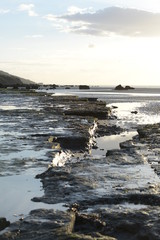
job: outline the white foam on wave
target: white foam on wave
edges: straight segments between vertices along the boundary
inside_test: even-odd
[[[67,161],[71,161],[71,159],[73,155],[74,154],[70,151],[61,151],[57,153],[56,153],[50,165],[48,166],[51,167],[63,167],[66,163]],[[97,123],[95,120],[94,123],[89,129],[90,138],[89,140],[88,147],[89,151],[90,151],[92,147],[95,142],[95,134],[97,127]],[[73,160],[74,162],[74,159]]]
[[[98,125],[96,121],[94,121],[93,127],[92,125],[89,129],[90,139],[89,138],[88,148],[90,152],[92,148],[92,147],[95,143],[96,142],[95,139],[95,133]]]
[[[68,160],[70,160],[72,155],[71,152],[67,151],[63,151],[56,153],[56,154],[52,161],[51,165],[52,167],[54,166],[63,167]]]
[[[95,120],[93,126],[92,125],[89,129],[89,133],[92,138],[95,134],[95,132],[97,128],[97,122]]]

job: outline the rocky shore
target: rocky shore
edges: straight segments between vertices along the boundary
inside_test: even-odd
[[[133,139],[120,144],[120,149],[110,150],[106,152],[106,156],[99,157],[90,155],[90,151],[91,147],[96,147],[96,142],[94,137],[107,136],[114,134],[118,134],[124,130],[112,123],[112,117],[111,110],[106,107],[106,103],[95,99],[78,98],[69,96],[66,97],[48,96],[43,95],[38,98],[41,104],[40,113],[49,119],[58,118],[58,124],[66,130],[59,132],[51,132],[43,134],[37,133],[29,136],[35,139],[41,146],[52,150],[53,160],[46,171],[36,176],[43,183],[44,195],[40,197],[34,197],[31,201],[38,202],[43,202],[47,204],[62,204],[66,207],[66,211],[39,209],[31,211],[27,217],[11,224],[0,236],[0,240],[7,240],[14,239],[19,240],[82,239],[90,240],[95,239],[141,240],[160,239],[159,221],[160,217],[160,170],[159,166],[160,144],[159,140],[160,136],[160,124],[140,126],[137,130],[137,135]],[[53,127],[53,122],[49,122],[48,127]],[[56,155],[58,160],[54,162]],[[61,157],[63,153],[64,158]]]

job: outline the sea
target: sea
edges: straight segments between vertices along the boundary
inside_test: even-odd
[[[39,133],[49,133],[53,131],[62,131],[61,121],[58,125],[58,119],[46,119],[40,115],[37,122],[34,121],[34,113],[39,111],[44,107],[38,102],[38,98],[32,97],[33,96],[27,97],[9,94],[0,93],[0,111],[1,115],[0,120],[0,202],[0,217],[4,217],[13,222],[28,215],[31,210],[40,208],[65,210],[63,203],[55,204],[34,203],[31,199],[34,197],[42,196],[44,192],[40,180],[34,177],[39,173],[41,173],[47,169],[49,162],[53,161],[49,153],[51,150],[42,146],[39,146],[39,143],[26,137]],[[90,89],[84,90],[80,90],[74,87],[70,87],[69,89],[62,88],[37,90],[52,94],[53,96],[74,95],[81,97],[93,97],[106,102],[106,105],[112,108],[112,113],[115,117],[113,120],[108,120],[108,124],[113,124],[121,127],[125,130],[121,134],[113,135],[96,139],[97,143],[98,149],[92,149],[91,154],[98,157],[104,156],[107,150],[118,149],[120,143],[130,139],[137,134],[137,130],[138,126],[146,124],[152,124],[160,122],[160,87],[154,88],[155,87],[149,88],[141,87],[130,90],[117,91],[110,87],[90,87]],[[54,129],[49,126],[50,121],[56,122]],[[30,113],[25,115],[26,110]]]

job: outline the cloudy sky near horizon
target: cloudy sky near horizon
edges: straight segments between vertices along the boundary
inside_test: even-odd
[[[1,0],[0,5],[0,69],[9,73],[38,82],[61,84],[78,84],[101,85],[115,85],[119,84],[128,85],[159,85],[160,73],[160,0],[94,0],[65,0],[61,1],[41,0]]]

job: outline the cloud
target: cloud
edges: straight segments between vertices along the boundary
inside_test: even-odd
[[[0,9],[0,14],[3,14],[1,15],[9,13],[11,11],[8,9]]]
[[[43,35],[39,34],[34,34],[36,35],[26,35],[25,38],[35,38],[33,39],[39,38],[43,38]]]
[[[114,35],[133,36],[160,36],[160,13],[154,13],[141,10],[127,8],[113,7],[106,8],[102,10],[95,12],[87,12],[87,10],[83,11],[77,8],[71,7],[66,14],[57,16],[53,15],[48,16],[48,20],[52,21],[55,23],[61,24],[61,28],[64,31],[71,32],[81,34],[86,34],[100,36],[110,36]]]
[[[94,44],[90,43],[88,46],[88,48],[94,48],[96,46]]]
[[[94,12],[92,7],[88,8],[79,8],[75,6],[70,6],[67,10],[67,15],[72,15],[80,13],[81,14],[90,13],[94,13]]]
[[[29,16],[34,17],[39,15],[34,11],[34,4],[21,4],[20,6],[19,4],[18,10],[21,11],[26,11],[27,12]]]
[[[66,17],[73,16],[77,14],[85,14],[94,13],[93,9],[92,7],[88,8],[79,8],[75,6],[71,6],[67,9],[67,13],[64,15],[58,15],[48,14],[42,17],[45,19],[52,22],[53,27],[54,27],[60,31],[65,32],[71,32],[73,28],[75,32],[77,30],[75,29],[82,30],[80,31],[86,30],[86,26],[89,25],[80,20],[81,21],[68,21],[68,19],[65,19],[64,16]]]

